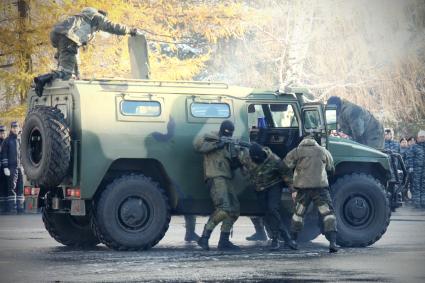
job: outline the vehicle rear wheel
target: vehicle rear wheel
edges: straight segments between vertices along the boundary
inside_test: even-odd
[[[28,113],[22,130],[21,147],[21,158],[25,173],[28,179],[33,183],[39,186],[54,187],[61,183],[68,172],[71,156],[71,141],[70,132],[63,115],[59,109],[53,107],[41,106],[36,106]]]
[[[384,189],[381,183],[371,175],[363,174],[351,174],[339,178],[331,187],[333,195],[333,200],[337,221],[338,236],[337,237],[337,243],[344,247],[363,247],[371,245],[380,239],[386,231],[390,221],[391,212],[389,202]]]
[[[168,229],[171,216],[168,199],[164,191],[159,186],[159,185],[143,175],[125,175],[116,179],[110,184],[106,188],[99,197],[95,205],[95,209],[93,225],[102,243],[115,250],[145,250],[157,244],[163,237]]]
[[[91,228],[91,219],[90,215],[82,216],[71,216],[70,214],[49,212],[46,208],[43,208],[42,217],[45,227],[49,234],[58,242],[64,245],[74,247],[82,247],[84,248],[93,247],[99,244],[100,242],[93,232]]]

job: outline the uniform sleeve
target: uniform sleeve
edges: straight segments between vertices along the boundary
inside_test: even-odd
[[[327,150],[325,148],[326,160],[326,169],[328,172],[332,172],[332,175],[335,170],[333,159],[331,153]]]
[[[287,154],[283,161],[283,162],[287,168],[293,169],[295,168],[297,164],[298,158],[297,148],[295,148]]]
[[[120,35],[125,35],[129,33],[130,29],[126,26],[121,24],[115,23],[112,22],[105,17],[100,15],[96,15],[95,14],[94,19],[97,23],[99,30],[113,34]]]
[[[213,141],[207,141],[204,136],[195,141],[194,146],[195,150],[201,153],[207,153],[217,149],[217,142]]]
[[[289,168],[286,164],[285,162],[281,162],[280,165],[280,171],[282,178],[287,185],[292,188],[293,186],[293,169]]]
[[[3,142],[1,152],[1,163],[2,167],[7,168],[8,168],[8,157],[9,145],[8,138],[6,138]]]

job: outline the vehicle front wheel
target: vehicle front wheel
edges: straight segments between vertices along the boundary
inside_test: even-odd
[[[145,250],[157,244],[164,236],[169,226],[170,218],[170,206],[166,195],[159,185],[146,176],[133,174],[122,176],[116,179],[106,187],[99,197],[95,205],[93,225],[100,240],[109,247],[116,250]]]
[[[344,247],[363,247],[371,245],[380,239],[386,231],[390,221],[390,214],[391,214],[389,202],[384,189],[381,183],[371,175],[355,173],[338,178],[336,182],[331,186],[333,195],[333,200],[337,221],[338,236],[337,237],[337,243]]]

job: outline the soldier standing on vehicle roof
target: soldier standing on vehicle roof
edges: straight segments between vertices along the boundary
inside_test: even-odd
[[[255,187],[260,206],[265,210],[265,222],[269,225],[271,232],[271,236],[272,242],[270,247],[271,251],[280,249],[279,238],[282,237],[287,245],[292,249],[297,249],[296,243],[291,239],[287,229],[283,224],[280,211],[283,180],[288,186],[292,186],[292,173],[289,168],[281,164],[280,158],[276,155],[267,147],[263,147],[257,143],[253,143],[248,151],[243,149],[240,154],[240,161],[249,174],[251,180]]]
[[[90,7],[83,9],[80,13],[69,17],[65,20],[56,24],[50,34],[50,39],[53,47],[57,48],[56,56],[58,60],[58,70],[33,78],[36,85],[35,90],[38,96],[42,95],[45,84],[57,78],[65,80],[69,80],[74,72],[78,79],[79,75],[77,60],[78,52],[79,47],[87,45],[94,37],[96,32],[102,31],[118,35],[124,35],[128,34],[135,36],[138,32],[137,28],[130,28],[122,24],[114,23],[107,19],[107,12]]]
[[[370,112],[363,108],[344,99],[342,99],[336,96],[333,96],[328,99],[327,104],[336,105],[337,119],[340,130],[352,137],[354,141],[378,149],[384,149],[384,130],[382,125]]]
[[[231,138],[234,131],[234,125],[230,120],[224,120],[221,125],[218,133],[214,132],[207,134],[195,141],[194,146],[196,150],[204,155],[204,179],[210,191],[210,195],[214,206],[214,211],[205,226],[201,237],[198,242],[198,245],[205,250],[209,250],[208,242],[213,229],[222,221],[220,239],[218,245],[218,249],[223,250],[239,250],[239,247],[230,242],[229,238],[231,230],[240,213],[240,207],[237,195],[230,181],[233,179],[233,171],[231,165],[231,153],[228,144],[219,138],[224,137]]]
[[[6,175],[8,179],[7,213],[11,214],[22,213],[24,212],[23,178],[22,171],[22,167],[20,157],[20,149],[21,143],[19,134],[20,130],[18,122],[12,122],[9,136],[5,139],[2,145],[1,155],[1,159],[4,175]]]
[[[6,137],[6,130],[5,126],[1,125],[0,126],[0,214],[6,213],[7,209],[7,193],[8,191],[7,178],[4,174],[2,165],[1,164],[1,160],[2,144]]]
[[[291,228],[292,238],[296,240],[299,232],[303,229],[303,221],[308,207],[312,200],[318,209],[323,221],[325,236],[330,241],[329,251],[333,253],[338,251],[336,244],[336,219],[333,208],[332,201],[330,196],[327,172],[334,172],[333,160],[329,151],[319,145],[312,136],[307,136],[301,142],[298,147],[288,153],[283,162],[287,167],[295,169],[294,174],[293,186],[296,191],[295,206],[295,211],[292,218]]]

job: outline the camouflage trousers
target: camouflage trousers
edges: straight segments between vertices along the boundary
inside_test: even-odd
[[[329,232],[336,231],[336,219],[333,207],[332,202],[328,188],[316,188],[306,189],[297,189],[297,194],[295,202],[295,210],[292,218],[291,227],[291,232],[297,233],[301,231],[303,227],[304,219],[306,213],[309,206],[312,201],[316,206],[322,218],[324,231],[325,233]]]
[[[210,191],[210,195],[214,206],[214,212],[213,212],[205,226],[205,230],[212,230],[222,221],[221,230],[223,232],[230,232],[234,224],[238,218],[240,213],[240,206],[239,201],[232,185],[228,179],[221,177],[215,177],[207,180],[207,185]]]
[[[79,77],[78,64],[78,45],[74,42],[62,34],[58,34],[53,31],[50,35],[51,42],[53,47],[57,48],[57,52],[55,56],[58,62],[58,68],[57,72],[60,78],[66,80],[70,79],[73,73]]]
[[[412,197],[413,204],[417,207],[425,207],[425,177],[424,168],[415,168],[415,171],[413,172],[412,181],[412,185],[411,189]]]

